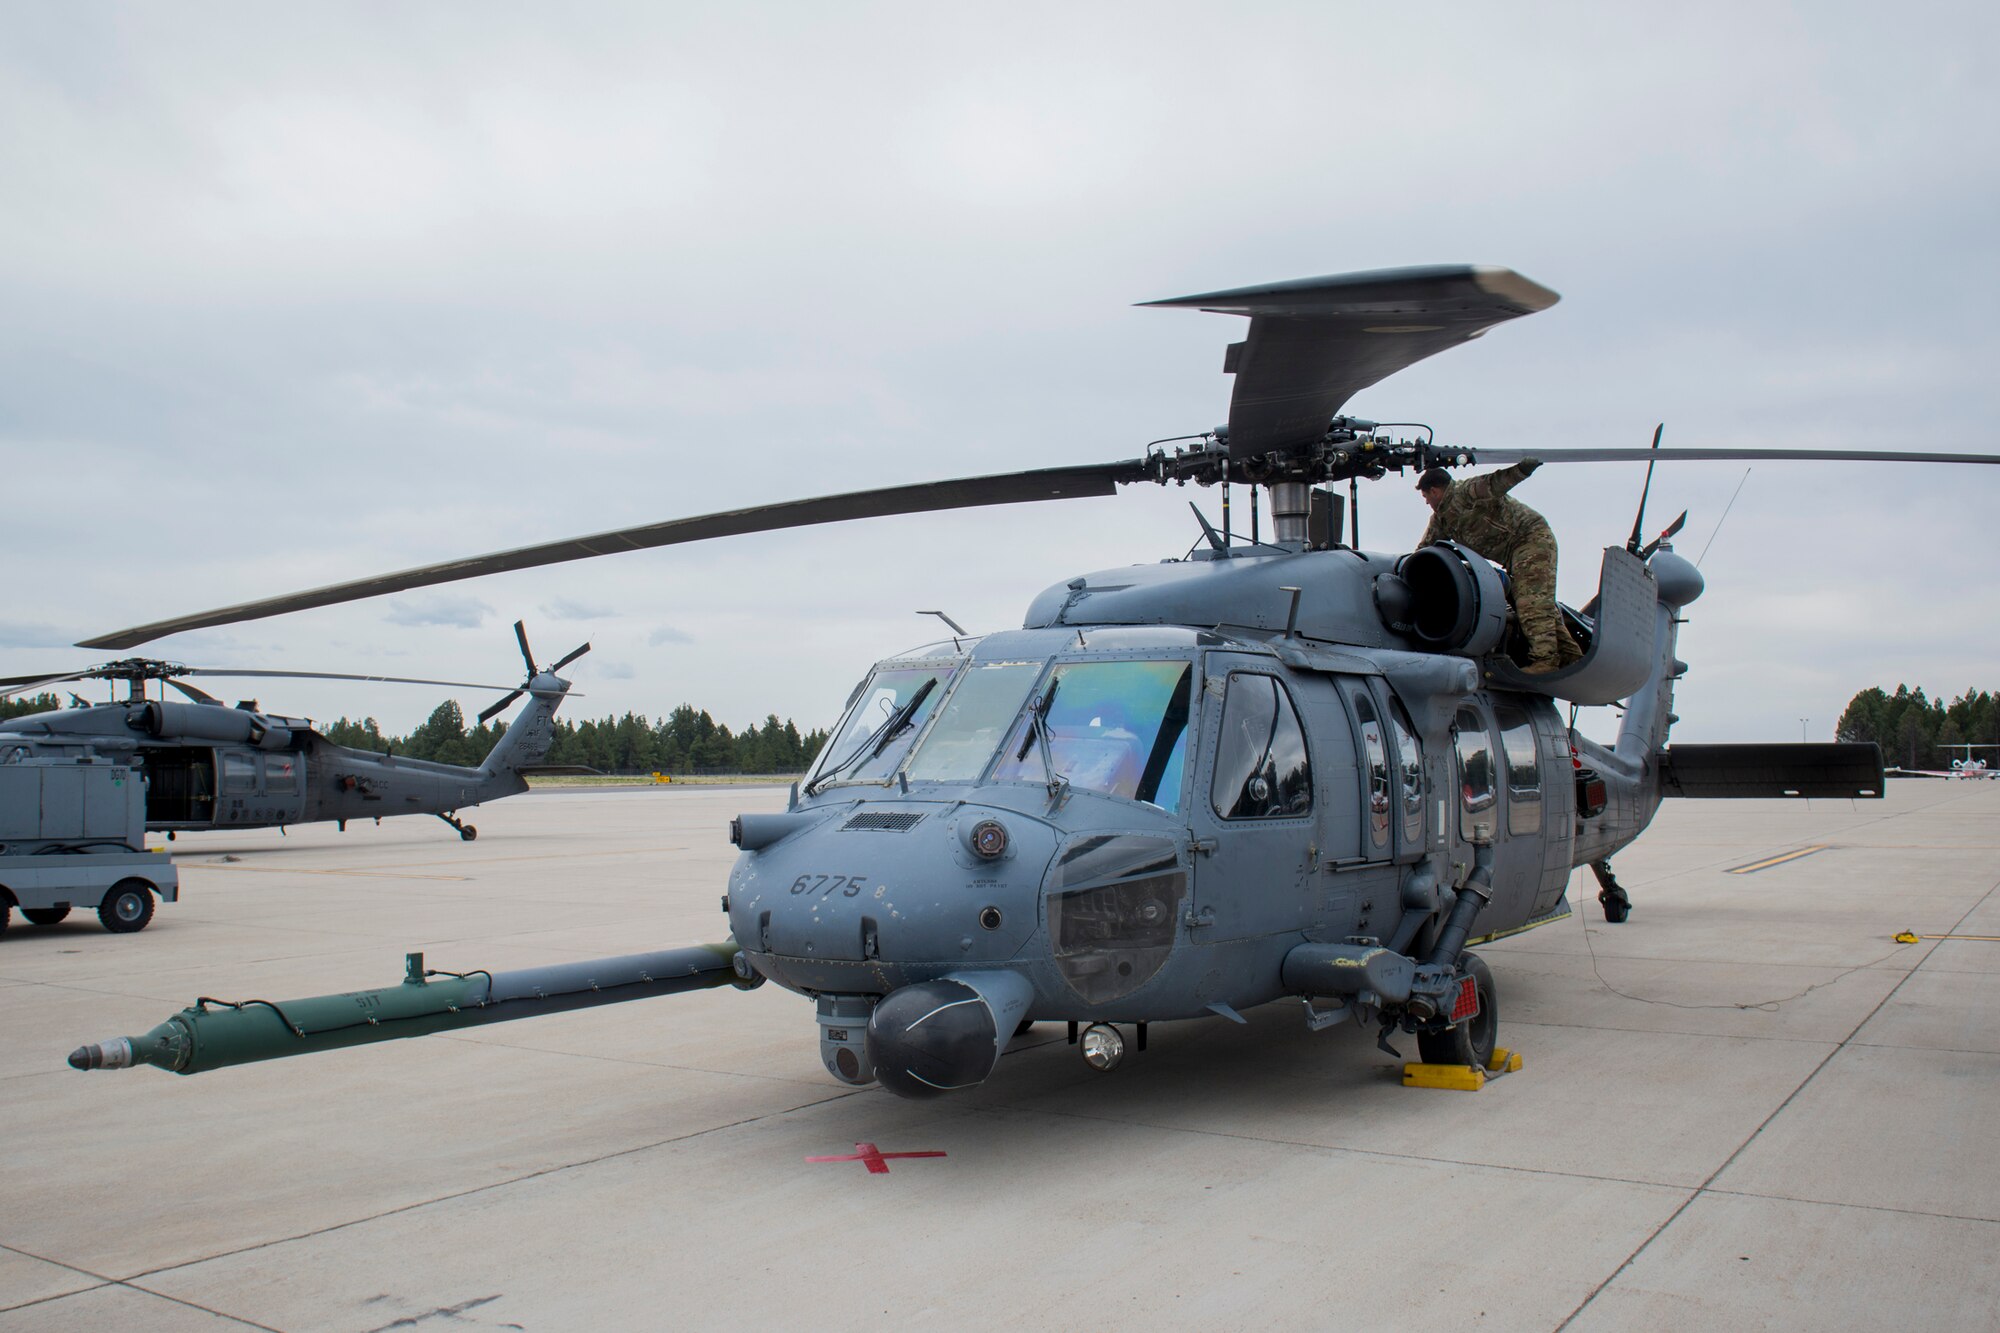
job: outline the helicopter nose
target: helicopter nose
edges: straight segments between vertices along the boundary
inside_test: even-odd
[[[924,1099],[975,1086],[989,1076],[1033,997],[1033,985],[1018,972],[995,970],[959,972],[894,990],[875,1006],[866,1031],[866,1049],[877,1078],[886,1089],[906,1098]]]

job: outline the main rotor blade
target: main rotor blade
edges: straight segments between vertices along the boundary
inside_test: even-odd
[[[477,721],[481,726],[492,717],[503,711],[527,691],[523,688],[516,688],[495,704],[484,710],[478,716]]]
[[[558,673],[562,668],[591,650],[591,644],[587,641],[545,669],[551,674]]]
[[[188,668],[179,674],[194,676],[284,678],[337,680],[377,683],[402,683],[486,690],[502,690],[512,687],[502,684],[484,683],[347,673],[312,672],[308,671],[205,668]]]
[[[1544,463],[1576,463],[1663,460],[1695,461],[1760,460],[1904,462],[1963,464],[2000,464],[2000,455],[1866,450],[1667,447],[1656,450],[1630,447],[1566,449],[1473,448],[1460,451],[1471,455],[1475,464],[1498,464],[1518,462],[1532,456]]]
[[[82,670],[51,676],[28,676],[9,678],[0,681],[0,698],[7,698],[36,691],[44,687],[93,677],[96,668],[87,668]]]
[[[1146,477],[1143,459],[1113,463],[1038,470],[925,483],[784,502],[640,526],[424,566],[127,628],[85,641],[78,646],[123,648],[178,632],[233,623],[487,575],[626,551],[855,519],[1037,501],[1112,495],[1117,485]]]
[[[1223,368],[1236,376],[1230,407],[1228,445],[1232,459],[1309,447],[1326,433],[1328,421],[1353,394],[1420,360],[1474,338],[1496,324],[1553,306],[1559,295],[1504,267],[1442,265],[1379,270],[1295,280],[1144,303],[1149,306],[1188,307],[1252,317],[1247,338],[1229,349]]]

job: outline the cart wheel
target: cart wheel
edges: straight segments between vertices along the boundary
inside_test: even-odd
[[[69,905],[51,908],[25,908],[21,910],[25,919],[38,926],[52,926],[64,920],[72,910]]]
[[[105,929],[113,933],[130,933],[143,929],[151,920],[155,909],[151,884],[135,877],[117,882],[107,893],[97,912]]]

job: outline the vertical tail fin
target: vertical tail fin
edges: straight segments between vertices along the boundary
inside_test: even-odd
[[[546,758],[553,741],[554,717],[570,687],[568,682],[547,673],[535,677],[527,689],[529,701],[479,767],[483,778],[491,779],[539,764]]]

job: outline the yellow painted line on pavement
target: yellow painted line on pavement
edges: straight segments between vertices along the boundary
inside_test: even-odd
[[[1729,869],[1726,873],[1733,874],[1747,874],[1761,871],[1829,849],[1830,845],[1816,845],[1798,849],[1760,861]]]

